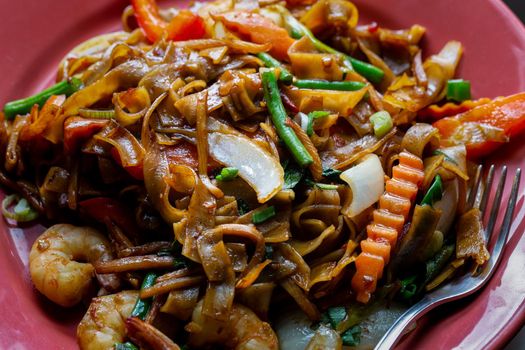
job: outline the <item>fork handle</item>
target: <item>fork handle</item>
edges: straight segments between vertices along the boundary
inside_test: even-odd
[[[437,306],[439,304],[432,303],[430,299],[425,297],[415,304],[397,319],[375,347],[374,350],[390,350],[395,346],[406,332],[406,330],[413,322],[418,320],[424,314]]]

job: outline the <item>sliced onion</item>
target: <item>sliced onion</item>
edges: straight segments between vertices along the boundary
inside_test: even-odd
[[[213,158],[225,166],[237,168],[239,171],[238,175],[250,185],[256,192],[258,201],[262,203],[266,202],[282,189],[284,182],[284,172],[279,162],[261,147],[243,135],[235,134],[229,134],[218,132],[209,132],[208,139],[210,153]]]
[[[373,153],[364,157],[361,162],[355,166],[343,172],[340,176],[341,179],[348,183],[352,191],[352,199],[350,205],[343,208],[343,214],[353,217],[359,214],[372,205],[377,202],[384,191],[384,172],[379,157]]]

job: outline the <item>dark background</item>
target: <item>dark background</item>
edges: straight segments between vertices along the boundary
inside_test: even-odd
[[[524,23],[525,21],[525,0],[505,0],[505,2],[518,16]]]

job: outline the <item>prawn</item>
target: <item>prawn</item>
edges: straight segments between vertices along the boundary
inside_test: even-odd
[[[123,342],[126,336],[126,320],[130,317],[135,304],[138,298],[138,291],[123,291],[118,293],[94,298],[91,303],[86,313],[77,327],[77,341],[81,350],[103,350],[112,349],[116,343]]]
[[[29,267],[31,278],[37,290],[49,299],[58,304],[65,307],[73,306],[79,302],[92,291],[92,280],[95,275],[95,271],[92,262],[113,259],[109,241],[97,230],[87,227],[79,227],[67,224],[58,224],[49,228],[37,238],[32,247],[29,257]]]
[[[278,349],[278,340],[276,335],[269,324],[259,319],[257,315],[248,308],[239,304],[233,304],[229,318],[226,322],[222,322],[209,318],[202,314],[203,301],[201,300],[194,309],[192,317],[192,322],[185,327],[190,333],[189,342],[190,346],[201,347],[205,345],[220,344],[224,345],[226,349],[245,350],[274,350]]]

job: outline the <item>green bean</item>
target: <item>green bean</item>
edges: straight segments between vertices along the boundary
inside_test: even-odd
[[[267,53],[262,52],[257,54],[257,57],[262,60],[265,64],[266,67],[271,68],[278,68],[280,71],[279,80],[284,83],[284,84],[289,85],[292,83],[293,79],[293,75],[276,59]]]
[[[354,91],[359,90],[366,86],[366,84],[361,82],[353,81],[335,81],[317,80],[310,79],[306,80],[297,80],[293,83],[296,87],[304,89],[317,89],[326,90],[349,91]]]
[[[297,163],[304,168],[311,164],[313,160],[311,156],[306,149],[297,136],[290,127],[285,124],[288,117],[282,103],[276,77],[273,70],[263,70],[261,75],[263,84],[264,94],[268,109],[273,123],[279,136],[283,141],[292,154]]]
[[[7,119],[12,119],[17,115],[30,113],[32,107],[36,104],[41,107],[42,107],[49,98],[53,95],[60,95],[64,94],[68,96],[72,94],[82,86],[82,82],[76,78],[72,78],[71,81],[62,81],[49,88],[44,90],[39,93],[29,97],[9,102],[4,105],[4,113]]]
[[[151,306],[152,298],[141,299],[139,298],[136,303],[131,313],[131,317],[138,317],[143,320],[144,320]],[[157,273],[150,272],[145,276],[141,286],[141,290],[148,288],[153,286],[157,277]]]

